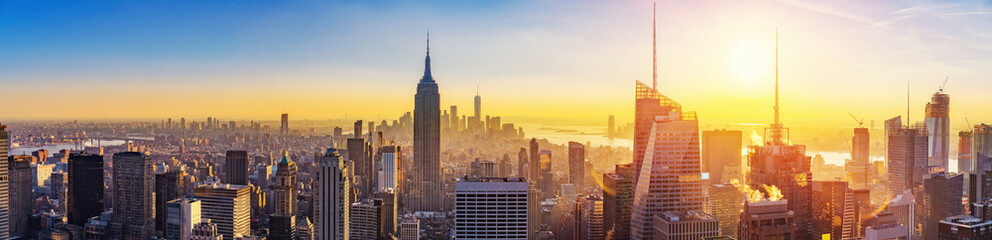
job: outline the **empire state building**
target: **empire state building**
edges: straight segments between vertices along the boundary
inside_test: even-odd
[[[431,63],[429,53],[429,36],[427,42],[427,53],[424,74],[417,86],[417,92],[415,96],[414,121],[414,140],[413,144],[414,158],[413,185],[411,189],[411,211],[442,211],[443,201],[436,201],[443,197],[440,158],[440,111],[438,86],[431,74]]]

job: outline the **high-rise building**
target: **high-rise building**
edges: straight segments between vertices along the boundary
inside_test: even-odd
[[[645,147],[645,153],[635,185],[631,217],[631,239],[652,239],[654,234],[653,225],[654,216],[665,212],[688,211],[702,211],[705,200],[701,182],[698,123],[694,112],[681,113],[681,107],[677,107],[666,115],[655,115]],[[638,81],[636,91],[638,98],[650,98],[675,106],[679,104]]]
[[[710,181],[714,183],[728,183],[733,179],[742,179],[742,157],[741,153],[742,145],[742,132],[734,130],[717,130],[713,131],[702,131],[701,154],[701,171],[709,174]]]
[[[811,233],[813,226],[811,207],[812,199],[810,182],[812,181],[811,158],[806,155],[805,145],[793,145],[789,138],[790,130],[784,126],[780,120],[779,104],[778,75],[778,44],[776,39],[776,65],[774,121],[765,131],[763,145],[753,145],[748,148],[748,161],[750,169],[746,178],[747,184],[754,189],[763,189],[763,186],[777,186],[781,191],[789,210],[795,212],[795,223],[798,228],[797,235],[798,239],[812,239]]]
[[[380,146],[382,175],[378,182],[383,183],[378,185],[379,191],[397,191],[397,184],[398,186],[397,175],[398,167],[397,163],[401,161],[401,152],[399,146],[390,145],[381,147]]]
[[[928,179],[924,180],[923,189],[922,200],[918,203],[921,207],[917,209],[921,214],[920,218],[922,225],[922,233],[923,239],[938,239],[940,221],[949,217],[959,215],[964,213],[962,202],[963,182],[963,175],[946,173],[941,173],[931,174]]]
[[[579,232],[576,235],[577,239],[584,240],[605,240],[603,199],[595,196],[585,196],[577,203],[579,206],[579,212],[575,214],[578,219],[576,221],[579,227],[575,230]]]
[[[19,237],[24,238],[30,238],[28,233],[29,225],[29,219],[32,214],[34,199],[32,189],[34,182],[32,176],[31,161],[32,157],[28,155],[16,155],[10,156],[7,160],[8,164],[9,198],[10,209],[9,212],[9,226],[10,236],[13,238]]]
[[[398,210],[396,194],[392,191],[386,191],[382,192],[377,192],[374,197],[382,201],[382,205],[381,210],[382,214],[381,227],[379,234],[380,239],[385,239],[391,236],[396,236],[397,232],[396,230],[397,226],[396,222]]]
[[[280,134],[285,135],[289,132],[288,121],[288,113],[283,113],[281,116]]]
[[[201,218],[210,220],[217,225],[217,231],[227,239],[233,239],[235,235],[249,236],[251,234],[250,227],[250,187],[245,185],[237,185],[213,183],[214,184],[205,184],[198,186],[193,189],[194,198],[201,200]]]
[[[514,177],[524,178],[528,178],[529,176],[529,170],[528,153],[526,148],[520,148],[520,151],[518,152],[517,171],[516,176]]]
[[[719,235],[737,236],[738,225],[740,220],[740,213],[742,212],[745,200],[744,193],[734,186],[729,184],[714,184],[709,186],[710,202],[711,206],[708,208],[711,209],[710,214],[718,220],[720,229]]]
[[[922,183],[924,173],[924,169],[927,165],[927,137],[925,133],[913,128],[895,127],[889,129],[889,134],[887,137],[887,154],[889,182],[888,188],[890,196],[894,196],[901,193],[906,190],[912,189]],[[899,117],[890,119],[890,121],[899,121]]]
[[[612,240],[625,240],[630,239],[630,225],[631,203],[633,199],[633,188],[632,184],[633,180],[631,164],[616,165],[614,173],[604,173],[603,180],[604,229],[605,234]]]
[[[455,184],[455,226],[453,231],[455,239],[490,239],[494,238],[507,239],[528,239],[528,184],[524,179],[512,177],[510,178],[480,178],[458,179]],[[493,208],[496,204],[500,208]]]
[[[282,215],[274,214],[269,216],[269,232],[268,239],[277,240],[297,240],[298,236],[298,232],[296,230],[296,215]]]
[[[714,217],[703,212],[688,211],[684,212],[667,212],[660,214],[654,216],[654,240],[671,240],[700,239],[706,237],[713,237],[719,235],[719,221]]]
[[[584,181],[585,169],[585,146],[577,142],[571,141],[568,143],[569,151],[568,149],[569,182],[570,183],[575,185],[577,189],[581,190],[585,189]]]
[[[855,237],[858,229],[856,225],[857,216],[853,190],[848,187],[848,182],[840,181],[815,181],[812,183],[813,199],[812,203],[814,215],[814,226],[813,235],[815,239],[833,240],[850,239]]]
[[[87,223],[87,219],[98,216],[103,212],[104,206],[104,179],[103,156],[86,153],[76,153],[69,156],[67,167],[68,178],[67,189],[67,199],[66,203],[68,223],[81,226]],[[0,167],[0,169],[6,170],[6,167]]]
[[[358,199],[369,198],[374,191],[372,179],[373,175],[377,175],[374,160],[370,151],[371,149],[371,144],[364,139],[359,137],[360,138],[351,138],[347,140],[348,160],[353,162],[355,166],[352,172],[356,177],[357,194]],[[360,132],[361,121],[355,123]],[[358,131],[355,133],[361,135]]]
[[[297,197],[296,190],[298,188],[297,173],[297,164],[289,158],[288,154],[285,154],[278,164],[275,181],[273,185],[275,204],[275,215],[288,216],[295,216],[297,206],[296,201]],[[290,227],[296,227],[293,223]]]
[[[347,240],[349,236],[347,231],[350,217],[350,191],[351,185],[348,177],[349,173],[345,163],[335,148],[329,148],[323,156],[318,159],[317,181],[317,187],[316,194],[317,204],[315,214],[315,233],[316,239],[329,240]]]
[[[529,173],[526,179],[531,179],[530,184],[536,185],[540,185],[541,171],[540,154],[540,150],[539,145],[536,138],[532,138],[529,144],[529,158],[528,156],[529,164],[528,169]]]
[[[749,202],[745,204],[744,210],[741,214],[740,226],[738,240],[753,240],[774,239],[791,240],[800,239],[797,234],[798,230],[794,212],[788,209],[788,200],[780,200],[776,201],[765,201]]]
[[[870,189],[872,181],[871,172],[869,171],[870,165],[869,159],[870,155],[870,143],[869,132],[867,128],[854,128],[854,136],[852,139],[852,150],[850,162],[845,166],[847,171],[848,177],[851,183],[850,187],[853,189]]]
[[[296,229],[298,240],[315,240],[314,234],[313,224],[308,218],[304,217],[296,224]]]
[[[937,235],[939,239],[970,240],[977,240],[992,239],[992,220],[976,218],[968,215],[957,216],[949,217],[940,221]]]
[[[935,92],[930,101],[926,106],[926,116],[925,120],[928,139],[928,165],[935,166],[939,166],[946,170],[948,169],[950,132],[949,123],[949,95],[945,94],[942,88],[937,92]]]
[[[615,116],[613,115],[609,115],[608,120],[607,133],[607,137],[610,138],[614,138],[616,137],[615,128]]]
[[[477,90],[477,94],[474,98],[474,116],[476,121],[481,121],[482,117],[481,108],[482,105],[481,98]],[[476,124],[476,126],[481,126],[481,124]]]
[[[457,112],[457,106],[453,105],[452,105],[449,112],[450,114],[450,127],[454,130],[461,130],[461,127],[459,119]]]
[[[509,156],[508,154],[504,154],[497,164],[497,170],[496,177],[510,177],[511,173],[511,169]]]
[[[225,159],[225,173],[226,179],[225,183],[239,185],[248,185],[248,168],[249,164],[247,151],[241,150],[231,150],[226,152]]]
[[[59,170],[51,174],[50,180],[50,184],[51,198],[56,199],[60,202],[55,212],[62,216],[67,216],[68,211],[66,207],[67,195],[67,174]]]
[[[992,198],[992,126],[985,124],[974,125],[972,140],[971,157],[972,165],[968,183],[969,191],[969,203],[984,202]]]
[[[434,197],[443,196],[440,157],[440,111],[438,86],[431,74],[431,63],[429,53],[429,38],[426,59],[424,74],[418,85],[415,98],[414,121],[414,172],[414,182],[411,190],[413,194],[410,208],[417,211],[442,211],[444,201],[437,201]]]
[[[188,240],[194,225],[201,222],[201,201],[194,199],[187,199],[177,199],[169,201],[166,206],[162,211],[166,212],[165,217],[166,226],[164,233],[166,239]]]
[[[555,196],[558,189],[558,187],[555,183],[554,178],[554,173],[552,170],[552,153],[549,149],[540,151],[539,161],[540,165],[539,169],[539,180],[538,185],[542,192],[548,196]]]
[[[419,219],[411,217],[409,218],[405,218],[401,221],[400,226],[400,231],[399,240],[420,240],[419,231],[420,230],[419,223]]]
[[[974,163],[972,155],[973,141],[973,131],[959,131],[958,156],[958,173],[968,173],[972,172]]]
[[[350,235],[350,239],[378,239],[382,224],[382,201],[378,199],[367,199],[360,202],[353,203],[351,206],[350,223],[349,229]]]
[[[118,239],[149,239],[155,234],[154,177],[154,168],[153,163],[149,156],[138,152],[121,152],[113,155],[113,175],[114,185],[113,217],[110,223],[110,235]]]
[[[180,171],[168,171],[168,172],[157,174],[155,176],[155,220],[156,231],[166,232],[166,210],[168,202],[180,198],[184,195],[183,178],[184,174]]]

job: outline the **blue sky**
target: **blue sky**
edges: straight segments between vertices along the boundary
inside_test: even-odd
[[[422,71],[426,30],[432,31],[432,58],[444,105],[470,106],[477,85],[481,90],[488,113],[521,118],[554,118],[562,120],[599,121],[614,113],[622,120],[632,114],[633,80],[651,81],[651,1],[540,0],[536,1],[111,1],[81,2],[0,0],[0,80],[15,105],[0,113],[0,119],[63,118],[132,118],[187,117],[267,118],[286,111],[302,118],[327,119],[345,116],[394,117],[412,109],[413,91]],[[702,122],[768,122],[775,27],[780,28],[784,119],[821,124],[848,123],[847,111],[878,120],[905,113],[905,82],[913,82],[913,114],[920,114],[926,101],[946,75],[952,76],[947,90],[952,96],[952,117],[967,115],[973,121],[992,121],[992,113],[982,110],[989,102],[983,89],[992,85],[992,3],[985,1],[829,1],[789,0],[735,1],[659,1],[658,12],[659,79],[661,91],[700,113]],[[85,111],[71,102],[77,98],[90,107],[100,106],[103,111]],[[737,71],[755,66],[765,70],[744,75]]]

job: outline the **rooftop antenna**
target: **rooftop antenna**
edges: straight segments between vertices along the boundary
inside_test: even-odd
[[[783,127],[783,126],[780,120],[779,89],[779,68],[778,63],[779,58],[778,53],[779,49],[778,44],[779,43],[778,38],[779,34],[778,32],[778,28],[776,28],[775,67],[775,104],[773,108],[774,110],[774,121],[770,128],[766,128],[766,134],[768,134],[769,129],[771,137],[766,136],[766,139],[770,139],[770,145],[781,145],[786,143],[787,141],[782,139],[785,137],[787,129]]]
[[[652,86],[655,91],[657,91],[657,66],[656,33],[656,6],[657,4],[655,0],[653,3],[653,12],[652,35],[652,45],[653,49],[652,53],[653,59],[653,84]]]

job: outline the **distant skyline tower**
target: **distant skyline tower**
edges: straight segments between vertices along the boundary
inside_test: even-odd
[[[945,171],[949,169],[949,143],[950,139],[949,114],[949,95],[944,93],[942,88],[934,93],[930,101],[926,106],[926,116],[925,121],[927,130],[928,142],[928,165],[932,166],[936,165],[942,167]]]
[[[530,179],[529,183],[536,186],[539,185],[540,173],[541,168],[540,163],[540,150],[539,145],[536,138],[532,138],[529,144],[529,152],[530,154],[528,158],[529,164],[528,168],[529,172],[528,176],[525,178]]]
[[[230,150],[226,152],[225,159],[225,175],[226,179],[225,183],[240,185],[248,185],[248,166],[251,165],[248,161],[248,155],[247,151],[241,150]]]
[[[569,179],[569,183],[574,184],[579,191],[580,192],[584,192],[585,187],[584,182],[585,168],[585,156],[586,158],[585,147],[580,143],[571,141],[567,144],[569,148],[568,153]]]
[[[777,186],[781,191],[788,208],[795,213],[795,222],[798,229],[798,239],[812,239],[811,233],[813,226],[811,207],[812,199],[812,192],[810,182],[812,181],[811,158],[806,155],[806,145],[793,145],[789,138],[789,129],[782,124],[780,117],[779,94],[778,61],[778,34],[776,30],[775,98],[774,113],[774,122],[764,130],[764,145],[749,145],[747,158],[750,168],[745,181],[752,189],[764,189],[762,185]]]
[[[437,201],[437,197],[445,195],[442,190],[443,181],[441,173],[440,152],[440,111],[438,86],[431,73],[431,62],[429,52],[429,36],[428,34],[424,74],[417,87],[417,92],[415,96],[413,147],[414,157],[413,161],[415,168],[413,172],[414,178],[412,193],[411,209],[415,211],[442,211],[444,201]]]
[[[281,116],[280,134],[285,135],[289,132],[288,121],[288,113],[283,113]]]
[[[481,109],[482,111],[482,102],[481,97],[479,94],[478,87],[477,89],[477,93],[474,98],[474,116],[476,121],[482,121],[482,117],[481,119],[482,114]]]
[[[607,133],[607,137],[610,138],[614,138],[616,137],[615,128],[615,116],[613,115],[609,115],[608,120]]]
[[[695,112],[682,112],[679,103],[637,81],[635,91],[638,98],[653,99],[657,102],[664,102],[673,109],[679,109],[669,114],[653,116],[652,125],[647,132],[648,136],[646,143],[644,159],[640,166],[641,169],[636,177],[631,216],[631,239],[639,240],[654,239],[654,224],[655,215],[667,212],[692,211],[702,212],[705,199],[701,178],[700,163],[700,139]]]
[[[972,154],[973,142],[973,131],[959,131],[958,156],[958,173],[970,173],[973,169],[973,164],[974,162]]]
[[[67,195],[66,208],[68,212],[68,223],[81,226],[87,223],[87,219],[91,217],[98,216],[103,212],[104,206],[104,181],[103,156],[86,153],[78,153],[74,154],[70,154],[68,161]],[[3,172],[7,168],[3,167]]]
[[[149,156],[138,152],[121,152],[113,155],[113,175],[114,185],[113,217],[110,224],[111,236],[116,236],[117,239],[127,240],[131,239],[136,240],[150,239],[155,233],[154,218],[154,168],[153,163]]]
[[[531,179],[529,178],[528,157],[528,153],[526,148],[520,148],[520,150],[518,153],[517,169],[517,173],[516,177]]]
[[[870,137],[868,128],[854,128],[854,136],[852,139],[852,145],[851,162],[845,166],[847,168],[848,176],[851,182],[850,189],[871,189],[871,173],[869,170],[870,164],[869,160],[870,154]]]
[[[449,113],[450,117],[449,129],[450,128],[454,130],[461,130],[460,119],[459,121],[459,116],[457,113],[457,106],[455,105],[451,105]]]
[[[349,174],[346,163],[334,148],[329,148],[324,155],[318,159],[316,200],[317,199],[314,221],[315,219],[315,233],[316,239],[337,240],[347,240],[349,236],[347,232],[350,215],[350,190],[351,186],[348,175]]]
[[[0,239],[9,239],[10,233],[9,235],[10,201],[9,203],[10,197],[9,178],[5,177],[0,177]],[[8,168],[9,166],[7,161],[9,149],[9,143],[10,139],[9,134],[6,130],[7,126],[0,123],[0,176],[8,176],[9,173]]]

